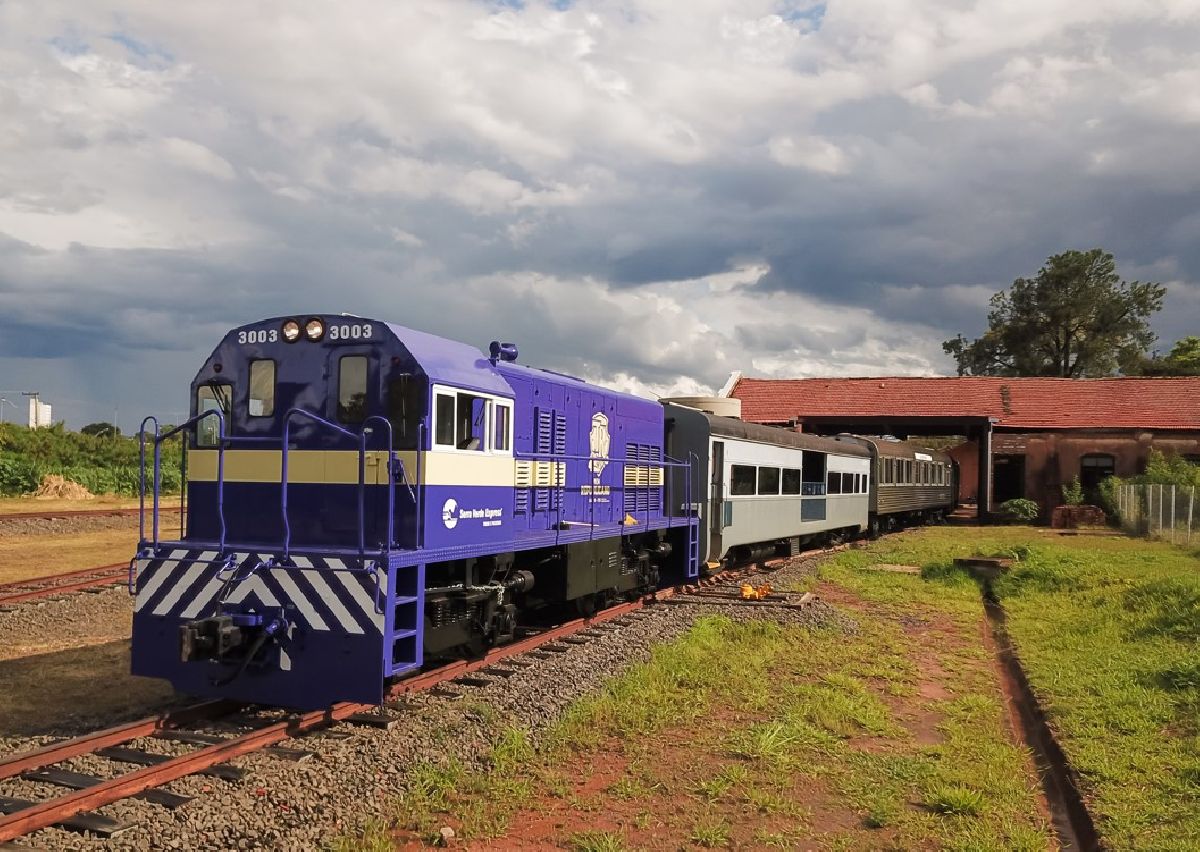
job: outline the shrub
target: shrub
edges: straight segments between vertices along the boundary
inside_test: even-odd
[[[1062,494],[1064,504],[1074,506],[1084,504],[1084,494],[1080,479],[1077,475],[1070,483],[1062,486]]]
[[[1018,498],[1006,501],[998,506],[998,512],[1001,518],[1010,523],[1028,523],[1037,519],[1040,511],[1038,504],[1031,500]]]

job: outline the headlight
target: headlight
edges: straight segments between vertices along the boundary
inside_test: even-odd
[[[310,341],[318,341],[322,339],[325,332],[325,328],[323,322],[317,318],[312,318],[307,321],[305,325],[305,334]]]
[[[282,326],[282,335],[286,342],[291,343],[299,339],[301,332],[300,324],[294,320],[288,320]]]

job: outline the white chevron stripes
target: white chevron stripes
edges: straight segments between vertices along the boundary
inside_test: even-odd
[[[349,570],[342,559],[314,557],[295,557],[296,567],[266,566],[268,554],[236,553],[237,572],[218,573],[225,560],[216,561],[216,552],[175,550],[163,558],[138,560],[138,589],[135,607],[137,614],[147,610],[154,616],[191,619],[215,614],[223,603],[242,611],[285,606],[298,628],[319,631],[338,631],[356,635],[384,633],[385,615],[376,611],[377,595],[381,609],[386,608],[387,590],[385,570],[377,573]]]

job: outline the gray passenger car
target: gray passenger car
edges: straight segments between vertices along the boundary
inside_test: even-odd
[[[802,545],[834,534],[857,535],[868,529],[871,494],[871,449],[858,440],[819,437],[712,415],[694,409],[666,403],[667,455],[693,462],[691,490],[694,507],[702,515],[700,551],[706,562],[741,561],[797,553]],[[687,492],[681,479],[686,474],[676,469],[670,493],[678,501]]]

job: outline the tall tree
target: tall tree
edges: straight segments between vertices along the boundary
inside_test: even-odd
[[[1032,279],[1018,278],[1009,290],[997,293],[991,298],[987,332],[970,342],[962,334],[943,343],[943,349],[957,360],[959,375],[1051,376],[1074,377],[1111,375],[1115,370],[1136,368],[1155,339],[1147,319],[1162,308],[1165,288],[1156,283],[1126,282],[1118,277],[1113,256],[1099,248],[1088,251],[1068,251],[1051,257]]]
[[[1191,376],[1200,375],[1200,336],[1188,336],[1177,341],[1167,355],[1163,357],[1156,355],[1143,361],[1140,372],[1148,376]]]

